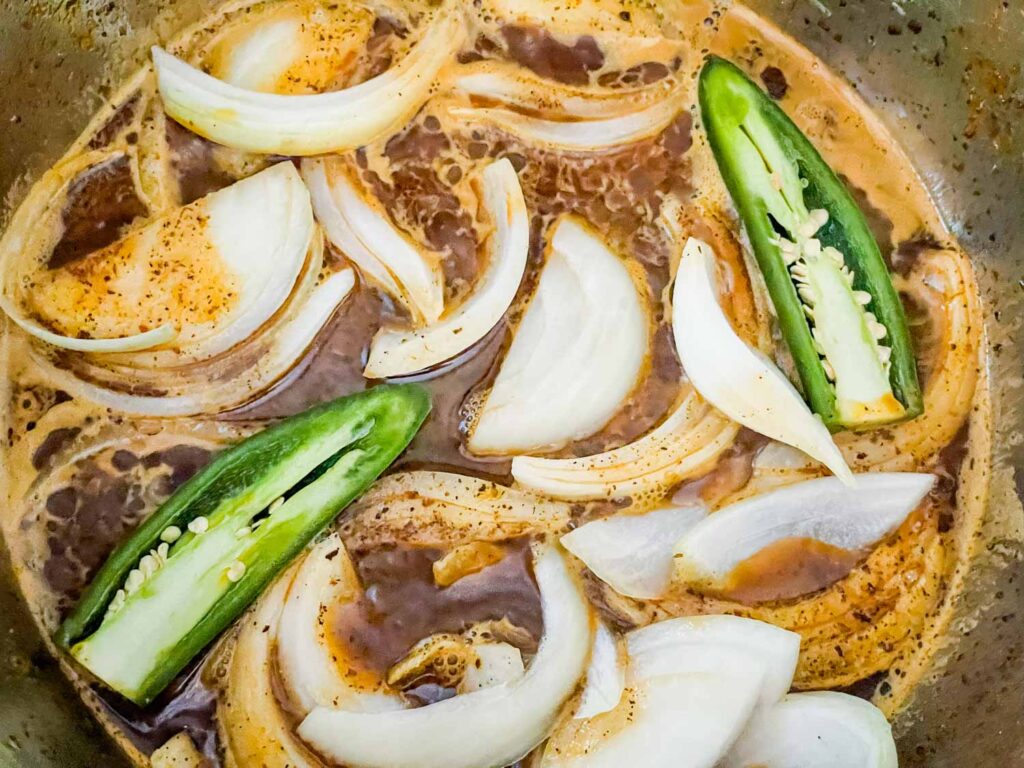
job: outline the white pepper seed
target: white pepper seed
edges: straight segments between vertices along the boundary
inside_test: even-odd
[[[160,535],[161,542],[162,541],[169,544],[178,540],[183,533],[179,527],[173,525],[166,528]]]
[[[245,563],[235,560],[227,570],[226,574],[229,581],[236,584],[244,575],[246,568]]]
[[[270,504],[268,510],[268,514],[272,514],[280,508],[285,502],[284,497],[279,497]]]
[[[207,518],[203,516],[198,516],[188,523],[188,530],[197,535],[205,533],[209,528],[209,522]]]

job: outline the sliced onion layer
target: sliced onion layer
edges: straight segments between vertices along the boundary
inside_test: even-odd
[[[591,638],[591,619],[588,605],[557,549],[543,546],[535,555],[534,568],[542,603],[544,636],[524,676],[518,681],[479,690],[416,709],[378,713],[357,713],[319,706],[304,719],[298,729],[298,735],[316,751],[334,761],[355,768],[475,768],[513,764],[544,740],[564,703],[570,697],[586,667]]]
[[[468,441],[469,449],[478,454],[511,454],[554,449],[598,431],[616,412],[637,383],[648,349],[648,319],[644,303],[625,264],[585,225],[570,216],[557,222],[550,241],[550,252],[536,291],[524,315],[494,383],[481,408]]]
[[[631,679],[642,680],[667,674],[680,674],[686,672],[712,672],[729,659],[721,653],[737,653],[757,663],[761,668],[760,686],[758,697],[763,704],[773,704],[781,699],[790,688],[799,655],[800,635],[763,622],[734,616],[710,615],[666,620],[630,632],[626,637]]]
[[[317,706],[329,706],[354,711],[384,711],[404,708],[401,697],[382,689],[368,690],[353,683],[361,676],[352,671],[360,668],[357,664],[345,669],[345,659],[339,657],[342,651],[327,637],[330,630],[323,618],[329,609],[358,599],[362,592],[356,572],[343,543],[337,534],[332,534],[319,543],[304,559],[290,585],[277,628],[277,657],[280,679],[296,709],[304,715]]]
[[[824,424],[813,414],[788,378],[764,355],[748,346],[735,332],[719,304],[715,273],[715,256],[709,245],[691,237],[685,247],[673,290],[673,328],[678,354],[686,373],[700,394],[729,417],[755,431],[798,448],[821,462],[846,483],[853,483],[852,474]]]
[[[672,82],[666,79],[653,84],[633,87],[613,88],[594,86],[576,86],[545,78],[511,62],[485,60],[462,65],[453,73],[452,82],[456,90],[476,101],[497,102],[513,108],[556,118],[603,120],[621,116],[664,96],[672,87]]]
[[[476,478],[450,473],[430,471],[414,471],[389,475],[379,481],[353,505],[341,532],[350,547],[361,548],[402,543],[408,546],[435,547],[455,547],[472,542],[506,540],[532,534],[565,531],[571,519],[571,508],[567,505]]]
[[[521,187],[512,164],[506,158],[489,165],[482,174],[484,207],[494,228],[489,238],[487,266],[468,299],[442,319],[418,330],[383,329],[374,337],[364,375],[370,378],[396,377],[427,369],[455,357],[485,336],[503,317],[516,295],[527,263],[530,234],[529,218]]]
[[[889,723],[878,709],[863,699],[837,692],[822,691],[787,695],[777,704],[755,718],[722,763],[723,768],[897,768],[898,758]]]
[[[587,457],[563,459],[518,456],[513,459],[512,473],[519,484],[547,495],[568,500],[586,500],[606,498],[645,497],[662,494],[685,479],[702,475],[712,468],[721,454],[730,447],[740,427],[691,391],[664,421],[653,431],[634,442],[620,448]]]
[[[849,551],[861,551],[872,546],[895,530],[933,487],[934,475],[914,473],[872,473],[857,475],[855,486],[848,486],[835,477],[818,478],[790,485],[737,503],[715,512],[685,534],[675,547],[676,554],[681,556],[679,573],[689,581],[714,587],[723,584],[739,564],[775,543],[790,539],[811,539]]]
[[[700,506],[662,508],[642,514],[620,513],[584,524],[561,538],[562,545],[585,564],[599,578],[620,594],[639,599],[656,599],[664,594],[670,584],[675,542],[706,517],[706,509]]]
[[[524,114],[500,107],[451,107],[449,112],[454,119],[472,127],[490,124],[528,144],[563,151],[581,153],[606,151],[658,135],[668,127],[679,114],[683,106],[680,90],[673,90],[649,106],[623,115],[601,119],[558,121]]]
[[[394,225],[384,207],[370,196],[356,178],[355,170],[341,157],[303,161],[303,174],[310,189],[316,214],[331,242],[359,267],[366,277],[377,284],[408,309],[416,323],[433,322],[439,318],[444,308],[444,280],[438,256],[421,247]]]
[[[237,87],[208,75],[156,46],[152,53],[164,109],[171,117],[205,138],[230,147],[260,153],[304,156],[352,150],[400,126],[428,100],[435,77],[460,47],[465,35],[461,16],[447,7],[439,12],[409,54],[387,72],[363,83],[340,91],[307,95],[285,95],[262,93]]]
[[[584,687],[579,704],[573,715],[574,719],[588,719],[616,708],[620,702],[625,688],[625,661],[623,652],[616,637],[603,622],[599,622],[596,629]]]

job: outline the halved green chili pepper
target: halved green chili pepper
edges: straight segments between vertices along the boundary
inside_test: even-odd
[[[711,56],[700,74],[699,95],[703,122],[719,168],[743,222],[768,289],[785,340],[795,362],[806,399],[830,429],[862,429],[912,418],[924,410],[915,359],[902,304],[869,226],[847,189],[795,123],[733,63]]]
[[[54,640],[105,684],[141,706],[147,704],[205,647],[231,624],[305,545],[382,473],[410,442],[430,410],[429,395],[417,385],[382,386],[314,408],[279,423],[229,449],[179,489],[109,557],[75,609],[58,630]]]

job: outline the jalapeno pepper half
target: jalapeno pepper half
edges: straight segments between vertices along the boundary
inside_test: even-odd
[[[382,386],[325,404],[285,420],[228,449],[183,486],[112,553],[54,639],[103,683],[139,705],[148,704],[194,657],[232,623],[304,546],[383,472],[411,441],[431,408],[427,393],[416,385]]]
[[[863,429],[913,418],[924,410],[914,354],[904,311],[872,232],[850,193],[803,133],[769,97],[735,65],[718,57],[709,57],[698,80],[702,118],[716,161],[748,234],[786,342],[794,360],[807,401],[830,429]]]

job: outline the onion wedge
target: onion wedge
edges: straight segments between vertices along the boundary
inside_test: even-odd
[[[474,768],[513,764],[545,739],[564,702],[570,697],[586,667],[591,641],[591,616],[587,603],[556,548],[542,547],[535,554],[534,569],[541,597],[544,631],[538,650],[524,676],[515,683],[498,685],[415,709],[380,713],[357,713],[322,707],[315,708],[298,727],[298,735],[320,753],[338,763],[355,768]]]
[[[436,321],[442,313],[444,304],[443,276],[437,255],[426,252],[393,224],[383,206],[371,198],[354,177],[354,172],[344,160],[336,158],[303,161],[303,173],[311,192],[315,212],[331,242],[353,261],[366,276],[407,307],[416,323]]]
[[[488,263],[485,272],[466,301],[440,321],[418,330],[383,329],[374,337],[364,375],[369,378],[384,378],[404,375],[427,369],[456,356],[484,337],[503,317],[516,295],[527,263],[530,235],[529,217],[516,171],[506,158],[487,166],[482,175],[483,203],[495,230],[489,239]]]
[[[648,351],[648,319],[643,301],[625,264],[579,220],[567,216],[556,222],[549,246],[550,253],[535,291],[467,442],[471,451],[478,454],[507,454],[556,448],[596,432],[613,416],[635,385]]]
[[[934,475],[914,473],[873,473],[858,475],[856,486],[850,487],[833,477],[818,478],[794,484],[733,504],[710,515],[687,532],[674,548],[680,558],[678,573],[690,582],[714,588],[723,585],[737,565],[771,545],[787,539],[807,538],[850,551],[861,551],[873,545],[895,530],[933,487]]]
[[[620,703],[625,687],[625,661],[617,639],[603,622],[599,622],[596,629],[584,688],[579,705],[572,716],[576,719],[587,719],[612,710]]]
[[[711,615],[665,620],[630,632],[626,637],[631,679],[642,680],[669,674],[713,671],[722,660],[718,653],[727,651],[739,653],[758,663],[763,668],[759,696],[763,704],[771,705],[780,700],[789,690],[797,664],[800,645],[800,635],[767,623],[751,619],[724,615]]]
[[[540,457],[518,456],[513,459],[512,474],[520,485],[556,498],[576,500],[649,496],[665,492],[685,479],[698,476],[710,470],[722,453],[729,448],[739,429],[738,425],[707,404],[700,396],[691,391],[674,410],[656,429],[633,443],[599,454],[580,458],[554,459]]]
[[[853,475],[826,427],[811,411],[791,382],[765,355],[747,345],[735,332],[719,304],[715,273],[715,258],[711,246],[691,237],[686,243],[673,290],[673,329],[678,355],[687,374],[700,394],[729,417],[755,431],[798,448],[824,464],[845,483],[853,484]]]
[[[362,591],[355,569],[338,534],[332,534],[317,545],[304,559],[290,586],[277,627],[277,657],[281,681],[299,712],[306,714],[317,706],[331,706],[353,711],[384,711],[404,708],[403,700],[396,695],[356,687],[351,682],[359,676],[342,669],[341,649],[331,643],[323,617],[328,607],[356,600]]]
[[[205,138],[230,147],[258,153],[304,156],[352,150],[400,126],[428,100],[435,77],[460,47],[465,35],[462,17],[447,7],[439,12],[410,53],[399,63],[380,76],[341,91],[307,95],[279,95],[246,90],[207,75],[158,47],[151,49],[159,88],[167,114]]]
[[[755,718],[722,763],[723,768],[897,768],[898,758],[890,726],[881,712],[869,702],[847,694],[828,691],[789,694],[777,704]]]
[[[535,117],[499,107],[451,107],[448,112],[456,120],[471,126],[490,124],[526,143],[563,151],[581,153],[606,151],[658,135],[670,125],[682,109],[681,90],[675,90],[647,107],[624,115],[593,120],[558,121]]]
[[[400,543],[410,546],[429,547],[452,547],[478,541],[500,541],[543,532],[560,532],[566,529],[571,519],[569,506],[473,477],[444,472],[415,471],[388,475],[380,480],[354,504],[342,529],[343,538],[351,549],[385,546]]]
[[[516,109],[541,113],[555,117],[595,120],[611,119],[637,110],[638,105],[644,105],[671,89],[672,82],[666,79],[650,85],[621,88],[609,88],[589,86],[573,86],[543,77],[510,62],[486,60],[462,65],[455,72],[451,80],[455,90],[475,100],[501,103]]]
[[[706,517],[706,510],[701,506],[669,507],[641,514],[620,513],[584,524],[561,538],[561,544],[571,553],[582,561],[599,578],[620,594],[639,599],[657,599],[665,593],[671,581],[674,543]]]

